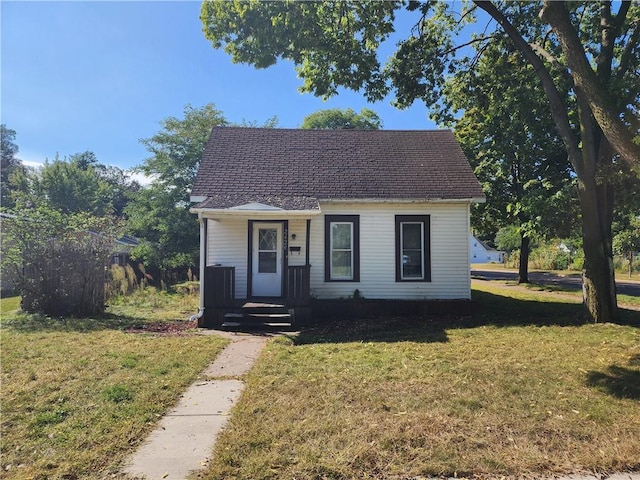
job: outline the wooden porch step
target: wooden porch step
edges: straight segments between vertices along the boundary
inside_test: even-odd
[[[290,322],[247,322],[229,321],[225,321],[222,326],[222,328],[245,328],[250,327],[276,329],[280,330],[293,328]]]
[[[284,308],[285,306],[284,304],[276,303],[272,303],[252,302],[247,302],[242,305],[242,308]]]
[[[247,302],[240,307],[233,310],[233,313],[241,314],[246,316],[249,315],[289,315],[289,310],[285,305],[281,304],[260,303],[254,302]]]
[[[292,327],[292,317],[287,308],[281,304],[276,304],[252,302],[248,302],[228,312],[224,316],[224,320],[223,327],[262,326],[266,326],[274,328],[281,327]]]
[[[251,318],[262,319],[290,319],[291,315],[288,313],[252,313],[247,315],[247,316]]]
[[[248,318],[269,320],[270,319],[276,320],[277,319],[291,319],[291,315],[288,313],[228,313],[223,317],[226,319],[244,319]]]

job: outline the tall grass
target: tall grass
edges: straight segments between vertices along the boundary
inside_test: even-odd
[[[139,285],[138,279],[132,266],[128,264],[123,266],[112,264],[109,270],[109,277],[107,291],[108,298],[112,298],[118,296],[125,296],[133,292]]]

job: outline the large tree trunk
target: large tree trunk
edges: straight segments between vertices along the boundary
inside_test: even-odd
[[[608,178],[608,170],[612,163],[614,152],[602,131],[594,121],[581,89],[575,88],[580,124],[582,146],[580,157],[571,158],[578,178],[578,192],[581,206],[583,246],[585,256],[583,272],[583,298],[587,320],[594,322],[616,322],[620,319],[617,305],[615,275],[613,263],[612,232],[611,228],[613,215],[613,188]]]
[[[607,252],[609,240],[598,234],[592,220],[583,216],[583,236],[585,256],[583,274],[583,295],[587,319],[594,322],[616,322],[620,319],[617,307],[616,288],[612,257]]]
[[[530,248],[530,238],[521,233],[521,242],[519,264],[519,276],[518,283],[529,283],[528,274],[528,268]]]
[[[594,180],[590,181],[579,181],[579,193],[582,215],[583,250],[585,255],[583,273],[583,297],[587,319],[593,322],[616,322],[620,319],[617,305],[615,275],[613,263],[611,223],[608,219],[610,208],[610,191],[605,187],[598,188]]]

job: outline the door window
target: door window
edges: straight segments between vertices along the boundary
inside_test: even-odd
[[[258,273],[277,273],[277,228],[260,228],[258,234]]]

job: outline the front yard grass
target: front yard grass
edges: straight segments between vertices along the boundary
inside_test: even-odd
[[[211,466],[202,478],[221,479],[415,478],[422,476],[459,476],[485,478],[537,476],[583,471],[602,472],[640,470],[640,313],[623,311],[625,325],[580,323],[580,305],[564,298],[542,298],[538,293],[492,286],[486,282],[474,282],[474,297],[479,303],[478,313],[471,319],[381,319],[320,326],[302,332],[298,337],[281,338],[271,342],[248,377],[246,387],[226,429],[218,439]]]
[[[561,293],[575,297],[578,301],[582,301],[582,291],[578,289],[560,285],[547,283],[531,283],[529,284],[520,284],[519,286],[533,290],[546,292]],[[640,306],[640,297],[617,293],[618,305],[623,308],[626,306]],[[515,284],[512,282],[505,282],[505,284]]]
[[[54,319],[18,313],[19,300],[8,298],[1,301],[2,322],[1,329],[2,399],[2,440],[0,450],[1,479],[57,479],[106,478],[118,471],[120,464],[145,438],[159,418],[177,401],[178,397],[225,345],[226,341],[220,337],[195,335],[195,329],[185,329],[186,318],[196,310],[197,298],[148,290],[138,293],[139,297],[115,302],[104,316],[92,319]]]

